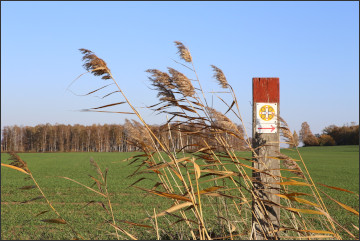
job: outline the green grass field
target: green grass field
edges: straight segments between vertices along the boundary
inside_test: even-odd
[[[101,206],[90,201],[101,201],[105,202],[104,198],[77,184],[58,176],[66,176],[90,187],[94,182],[89,178],[89,174],[96,176],[96,172],[89,163],[90,157],[94,158],[102,169],[109,168],[108,177],[108,187],[116,219],[144,223],[141,219],[153,214],[154,208],[158,212],[170,207],[171,202],[166,202],[164,198],[152,195],[147,195],[142,191],[132,187],[127,187],[143,176],[128,177],[137,167],[121,161],[129,157],[135,153],[20,153],[19,156],[28,163],[29,168],[45,194],[64,218],[86,239],[115,239],[113,228],[103,222],[111,218]],[[17,171],[2,166],[1,171],[1,239],[72,239],[74,236],[67,225],[46,223],[40,220],[49,219],[58,217],[52,211],[36,216],[37,214],[50,209],[45,200],[41,199],[26,203],[21,202],[40,196],[38,189],[24,190],[18,188],[29,185],[34,185],[31,180],[25,180],[26,175]],[[319,182],[331,186],[335,186],[359,193],[359,146],[337,146],[333,147],[312,147],[300,148],[300,152],[315,183]],[[352,225],[359,226],[358,216],[354,215],[323,196],[331,215],[352,232],[357,233]],[[359,199],[356,195],[319,186],[319,189],[323,190],[337,200],[359,211]],[[135,233],[139,239],[155,239],[157,236],[149,236],[145,228],[139,228],[135,230],[133,226],[120,222],[121,226],[128,231]],[[1,162],[8,164],[8,154],[1,153]],[[151,184],[142,180],[138,185],[147,188],[152,188]],[[295,152],[288,150],[282,150],[283,153],[295,157]],[[250,152],[243,155],[250,157]],[[154,176],[146,175],[145,177],[154,178]],[[345,234],[343,238],[348,238]]]

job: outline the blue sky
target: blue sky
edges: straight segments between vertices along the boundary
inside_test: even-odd
[[[7,2],[1,1],[1,127],[12,125],[34,125],[47,123],[80,124],[124,123],[124,119],[132,117],[116,114],[79,112],[79,110],[121,101],[120,95],[101,100],[92,96],[80,97],[65,90],[77,76],[84,72],[79,48],[88,48],[106,61],[114,76],[133,104],[137,107],[149,124],[164,123],[166,117],[157,115],[140,107],[157,103],[156,92],[149,89],[150,85],[145,70],[153,67],[165,71],[168,66],[184,72],[191,78],[190,73],[171,59],[179,60],[173,41],[182,41],[190,50],[202,85],[211,101],[211,91],[221,90],[212,77],[211,63],[221,68],[236,92],[242,115],[249,132],[251,128],[252,77],[280,77],[280,114],[287,122],[292,130],[300,131],[301,123],[307,120],[314,134],[320,133],[324,127],[333,124],[340,126],[352,122],[359,123],[359,2],[233,2],[119,2],[113,1],[105,2],[40,2]],[[70,87],[76,94],[84,94],[108,83],[99,78],[84,75]],[[214,96],[213,106],[221,111],[225,111],[226,107]],[[217,94],[224,99],[231,101],[225,94]],[[123,111],[128,109],[121,106],[116,110]]]

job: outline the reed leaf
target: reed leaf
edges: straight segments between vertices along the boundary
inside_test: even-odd
[[[19,171],[28,175],[30,175],[28,172],[21,168],[15,166],[2,163],[1,162],[1,166],[4,166],[15,170]]]
[[[104,197],[106,197],[106,195],[104,195],[104,194],[97,191],[87,186],[72,179],[71,178],[59,176],[61,178],[63,178],[69,180],[78,184],[98,194]]]
[[[330,186],[320,183],[316,183],[322,186],[336,190],[337,190],[350,193],[358,195],[358,194],[355,193],[346,189],[332,186]]]
[[[285,209],[295,212],[297,212],[309,214],[317,214],[324,215],[324,213],[320,211],[313,210],[307,209],[302,209],[294,208],[286,207]]]
[[[43,196],[38,196],[34,198],[32,198],[32,199],[21,202],[21,204],[23,204],[37,200],[41,199],[45,199],[44,198]]]
[[[285,185],[289,185],[302,186],[312,186],[312,185],[307,183],[295,181],[290,181],[286,182],[278,182],[273,184]]]
[[[193,163],[194,166],[196,179],[199,179],[201,175],[201,170],[198,164],[195,163],[195,160]]]
[[[187,198],[187,197],[176,194],[169,193],[157,191],[155,190],[150,190],[143,188],[135,186],[133,186],[139,189],[156,195],[164,197],[173,199],[178,200],[189,202],[191,202],[191,199]]]
[[[39,216],[45,213],[49,212],[49,210],[45,210],[47,211],[43,211],[35,215],[35,217]]]
[[[125,230],[114,224],[109,222],[109,224],[117,230],[118,230],[130,237],[132,240],[138,240],[137,238]]]
[[[175,205],[173,206],[168,209],[157,214],[156,213],[156,217],[160,217],[166,215],[166,214],[174,212],[181,209],[185,207],[188,207],[194,204],[191,202],[185,202],[177,205]],[[154,215],[150,218],[155,218],[155,215]]]
[[[283,198],[294,201],[301,203],[307,204],[312,206],[319,207],[321,207],[317,204],[312,202],[305,199],[300,198],[292,196],[281,194],[274,194],[276,195],[282,198]]]
[[[324,192],[321,192],[324,194],[331,200],[333,201],[346,210],[350,212],[355,214],[355,215],[359,216],[359,212],[357,211],[351,207],[340,202],[336,200]]]
[[[330,234],[334,235],[334,233],[330,231],[320,230],[298,230],[301,232],[313,233],[324,234]]]
[[[199,194],[210,193],[208,192],[213,192],[224,187],[225,186],[215,186],[211,187],[204,189],[199,192]]]
[[[154,228],[148,225],[136,223],[124,220],[119,220],[119,222],[121,222],[129,224],[135,226],[143,227],[148,228]]]
[[[18,189],[24,190],[28,190],[36,188],[36,185],[33,185],[29,186],[24,186]]]
[[[319,207],[321,206],[317,204],[312,202],[305,199],[300,198],[296,197],[294,197],[293,200],[298,202],[301,203],[310,205],[315,207]]]
[[[112,106],[119,105],[126,103],[127,102],[117,102],[119,103],[114,103],[102,106],[93,108],[89,108],[92,109],[99,109],[108,107]]]
[[[55,219],[48,219],[40,220],[47,223],[65,224],[68,223],[63,219],[57,218]]]
[[[82,96],[86,96],[96,92],[102,89],[107,87],[108,86],[112,85],[114,84],[110,84],[106,85],[95,90],[87,93],[88,94],[80,95]]]

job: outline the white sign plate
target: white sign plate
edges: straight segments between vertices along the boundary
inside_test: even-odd
[[[277,133],[277,103],[256,103],[256,132],[259,133]]]

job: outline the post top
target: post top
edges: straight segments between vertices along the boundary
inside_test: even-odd
[[[253,87],[253,103],[259,102],[272,103],[279,103],[280,98],[279,93],[279,78],[277,77],[254,77],[253,79],[252,77]]]

